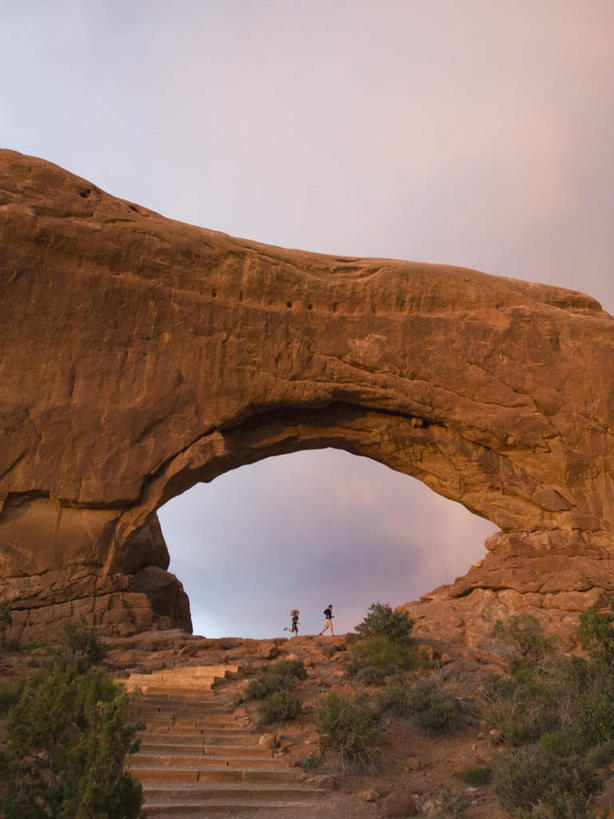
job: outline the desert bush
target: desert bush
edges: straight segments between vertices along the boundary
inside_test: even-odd
[[[527,614],[521,614],[510,617],[506,623],[500,620],[496,621],[493,631],[493,637],[509,647],[508,660],[512,671],[525,667],[530,667],[557,653],[558,638],[554,636],[547,637],[543,634],[541,625],[537,618]]]
[[[105,643],[99,637],[95,628],[88,626],[83,618],[78,623],[70,622],[66,623],[63,636],[56,657],[52,659],[52,664],[59,664],[66,668],[72,666],[82,673],[94,665],[101,662],[106,657],[108,649]]]
[[[5,716],[11,707],[16,704],[20,697],[23,689],[23,683],[20,681],[14,681],[2,680],[0,683],[0,716]]]
[[[552,688],[547,681],[536,679],[532,676],[520,675],[510,680],[505,679],[499,684],[492,679],[485,682],[483,690],[485,699],[489,703],[484,712],[483,719],[487,727],[499,729],[505,741],[514,744],[520,744],[536,741],[543,732],[552,730],[560,724],[559,704],[553,696]]]
[[[495,788],[504,806],[518,814],[559,819],[575,819],[589,816],[588,801],[592,793],[601,788],[600,781],[594,772],[596,768],[607,766],[614,758],[614,678],[607,656],[609,618],[589,610],[580,625],[591,659],[559,655],[551,644],[546,649],[534,624],[530,624],[530,650],[524,644],[510,664],[513,674],[508,678],[492,676],[485,681],[483,692],[488,704],[484,716],[486,723],[501,730],[508,747],[501,756],[495,774]],[[527,655],[535,658],[531,666],[526,661]]]
[[[255,679],[250,681],[245,692],[245,699],[263,699],[283,689],[289,689],[293,686],[296,679],[306,679],[307,673],[302,660],[285,660],[276,663],[264,665],[259,668]]]
[[[492,772],[490,768],[476,767],[477,768],[466,769],[460,773],[460,777],[467,785],[474,787],[480,787],[489,783],[492,777]]]
[[[9,713],[6,724],[7,750],[3,774],[6,785],[3,806],[5,819],[32,819],[49,816],[67,819],[132,819],[141,815],[142,793],[140,785],[124,772],[125,755],[136,751],[135,735],[140,726],[129,718],[132,698],[101,669],[79,675],[76,669],[56,667],[41,672],[26,684],[19,700]]]
[[[384,690],[379,695],[377,700],[380,712],[388,712],[401,717],[409,716],[412,712],[409,703],[410,681],[407,675],[403,674],[396,674],[387,678]]]
[[[368,686],[380,686],[385,684],[387,676],[386,671],[374,665],[367,665],[359,667],[355,674],[355,679],[357,683]]]
[[[538,743],[506,750],[500,758],[495,777],[495,790],[504,807],[517,815],[520,811],[526,815],[540,815],[565,819],[587,816],[586,810],[587,802],[591,794],[600,789],[599,779],[582,759],[574,757],[565,759],[554,755]]]
[[[258,712],[261,723],[267,724],[284,720],[294,719],[301,711],[301,703],[297,696],[291,691],[287,689],[281,689],[269,695],[262,699],[258,707]]]
[[[386,675],[397,673],[403,671],[420,669],[428,667],[428,659],[425,653],[410,643],[395,642],[391,638],[384,635],[380,635],[353,641],[348,648],[347,655],[343,663],[343,668],[346,674],[355,675],[368,667],[379,669]]]
[[[488,704],[483,715],[485,725],[499,729],[506,741],[516,745],[536,741],[543,734],[572,724],[577,734],[583,736],[585,747],[604,743],[614,736],[614,681],[607,669],[578,657],[558,656],[535,666],[534,670],[522,669],[508,679],[494,675],[486,679],[483,686],[483,694]]]
[[[319,699],[316,715],[316,727],[319,737],[320,750],[323,754],[329,751],[338,752],[342,761],[360,766],[374,765],[377,755],[376,740],[378,715],[369,705],[354,698],[342,695],[337,692],[331,692]]]
[[[604,663],[609,666],[614,665],[614,597],[610,601],[610,612],[598,613],[594,607],[590,607],[584,612],[580,614],[578,632],[578,637],[582,646],[593,660]]]
[[[406,644],[410,642],[410,633],[414,623],[406,612],[396,611],[390,605],[377,602],[369,606],[368,613],[360,624],[355,627],[356,632],[362,639],[378,637],[383,637],[395,643]]]
[[[408,688],[406,699],[406,706],[408,711],[413,717],[418,727],[427,734],[436,735],[450,732],[457,728],[462,722],[462,715],[459,703],[451,693],[441,676],[433,674],[429,676],[418,678]]]

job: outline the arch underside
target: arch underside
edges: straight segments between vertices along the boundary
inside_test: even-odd
[[[299,408],[289,407],[256,412],[229,428],[205,433],[170,459],[145,481],[138,501],[126,507],[87,508],[46,497],[9,498],[4,511],[5,523],[26,524],[26,537],[40,520],[58,532],[52,566],[26,566],[30,594],[25,594],[20,578],[8,578],[21,591],[15,614],[24,634],[36,634],[52,620],[55,625],[82,613],[114,633],[131,633],[147,626],[191,628],[189,603],[179,581],[167,572],[168,554],[155,512],[166,502],[200,482],[209,482],[225,472],[262,459],[307,449],[337,448],[373,459],[425,483],[437,493],[463,504],[467,509],[497,524],[502,531],[487,540],[488,557],[454,584],[412,608],[414,618],[429,607],[427,634],[436,626],[440,635],[451,627],[440,619],[442,592],[448,609],[490,594],[485,607],[499,616],[507,605],[542,613],[545,600],[553,611],[557,603],[577,609],[604,601],[614,589],[605,574],[614,568],[607,532],[579,528],[574,518],[578,511],[553,487],[545,486],[515,463],[501,446],[499,452],[429,419],[338,402],[324,407]],[[86,564],[80,561],[82,542],[99,544]],[[515,521],[534,517],[534,528],[517,531]],[[464,615],[452,618],[467,640]]]

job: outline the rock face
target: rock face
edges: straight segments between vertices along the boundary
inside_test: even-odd
[[[106,193],[54,165],[10,151],[0,151],[0,384],[0,567],[5,598],[12,600],[17,628],[32,635],[80,614],[111,632],[124,634],[151,627],[190,627],[189,604],[178,580],[167,572],[168,556],[155,513],[170,497],[233,468],[275,454],[330,445],[371,457],[414,477],[500,526],[483,564],[413,609],[427,632],[429,616],[475,640],[492,615],[524,609],[563,617],[614,593],[614,320],[590,297],[567,290],[485,275],[471,270],[381,259],[338,258],[267,246],[175,222]]]

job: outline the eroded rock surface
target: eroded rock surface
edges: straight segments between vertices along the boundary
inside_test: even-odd
[[[418,606],[423,632],[434,613],[471,641],[495,613],[527,608],[561,618],[613,594],[614,448],[614,321],[591,297],[562,289],[491,276],[471,270],[382,259],[338,258],[267,246],[179,223],[110,195],[50,163],[8,151],[0,151],[0,281],[3,318],[0,328],[0,429],[0,565],[5,597],[12,600],[18,629],[34,635],[80,613],[118,635],[158,626],[190,628],[189,607],[179,581],[167,572],[168,557],[155,514],[162,503],[196,483],[265,456],[331,445],[372,457],[417,479],[499,525],[483,564]]]

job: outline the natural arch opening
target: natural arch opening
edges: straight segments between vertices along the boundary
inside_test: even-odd
[[[328,448],[273,457],[224,473],[208,484],[198,484],[159,508],[158,514],[171,557],[170,569],[182,582],[190,599],[194,631],[211,637],[234,636],[262,638],[282,635],[291,607],[301,610],[301,633],[316,633],[321,627],[321,610],[331,601],[335,603],[337,629],[344,633],[361,620],[369,604],[379,599],[396,605],[412,600],[442,584],[449,583],[485,554],[484,540],[497,530],[495,525],[429,489],[425,484],[371,459]]]

